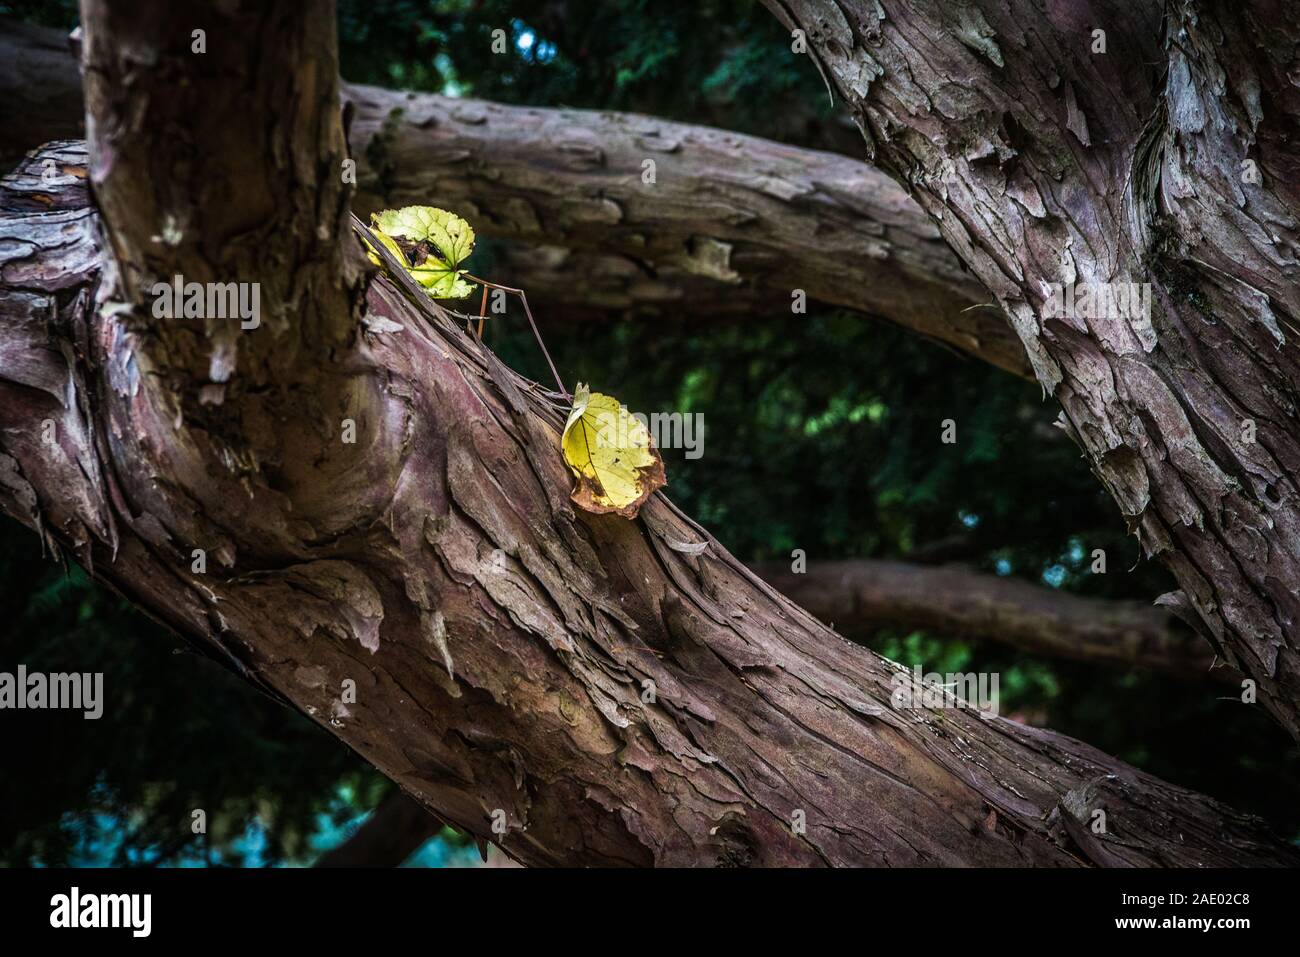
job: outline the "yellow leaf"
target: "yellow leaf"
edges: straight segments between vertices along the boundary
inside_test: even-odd
[[[372,231],[399,261],[405,264],[413,279],[428,291],[433,298],[465,298],[475,286],[461,278],[463,271],[455,268],[472,253],[475,240],[474,231],[464,219],[446,210],[427,206],[410,206],[394,210],[385,210],[372,214]],[[370,260],[380,265],[381,259],[371,250]]]
[[[662,460],[644,424],[632,416],[616,398],[591,391],[581,382],[576,387],[573,405],[562,436],[562,450],[567,463],[578,480],[571,497],[573,502],[585,510],[598,513],[614,512],[628,518],[635,517],[644,501],[666,482]]]

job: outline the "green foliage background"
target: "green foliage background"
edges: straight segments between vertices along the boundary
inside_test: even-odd
[[[792,317],[786,299],[743,322],[612,323],[571,328],[560,315],[537,317],[564,377],[618,396],[635,411],[700,412],[706,426],[703,458],[666,451],[670,495],[744,560],[787,558],[800,547],[810,560],[849,557],[915,558],[942,543],[947,554],[985,569],[1081,593],[1148,599],[1175,586],[1163,569],[1140,560],[1138,546],[1072,444],[1051,425],[1056,413],[1037,388],[888,326],[830,309]],[[104,671],[113,711],[98,723],[40,711],[4,716],[5,759],[0,782],[0,862],[248,863],[249,826],[258,826],[257,863],[310,862],[328,832],[376,803],[388,784],[324,732],[193,653],[83,575],[41,560],[36,536],[7,522],[0,529],[0,669]],[[713,0],[671,7],[634,0],[564,0],[553,2],[342,0],[339,13],[342,72],[349,80],[483,97],[511,103],[640,111],[858,155],[859,140],[831,105],[812,63],[790,54],[788,36],[766,10],[750,0]],[[1220,687],[1036,658],[955,635],[883,631],[853,637],[898,660],[936,670],[998,671],[1002,674],[1003,712],[1068,733],[1165,777],[1264,815],[1285,835],[1300,835],[1300,754],[1260,709],[1225,698]],[[549,377],[520,313],[488,321],[486,339],[510,364],[545,383]],[[75,3],[8,3],[0,13],[55,25],[75,22]],[[508,285],[515,278],[495,271],[491,243],[482,243],[469,268]],[[202,841],[188,833],[190,809],[206,809],[210,833]],[[940,422],[957,420],[959,443],[940,445]],[[1108,574],[1088,572],[1093,548],[1108,552]],[[490,53],[494,29],[508,32],[510,53]]]

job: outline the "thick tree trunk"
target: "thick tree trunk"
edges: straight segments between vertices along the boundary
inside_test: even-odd
[[[396,92],[358,85],[345,87],[359,188],[354,207],[361,214],[391,206],[434,201],[469,218],[481,235],[502,241],[495,272],[503,282],[526,288],[533,303],[564,321],[619,315],[638,319],[775,315],[791,310],[793,290],[802,289],[810,301],[850,308],[884,318],[1022,376],[1032,376],[1023,348],[1001,312],[946,246],[924,213],[887,175],[852,159],[723,131],[616,113],[507,107],[475,100]],[[0,71],[0,94],[20,118],[4,143],[21,151],[74,134],[79,82],[65,37],[0,22],[0,58],[20,67]],[[655,161],[655,183],[642,182],[644,160]],[[40,98],[30,92],[29,73],[42,79]]]
[[[1147,668],[1184,679],[1240,683],[1240,675],[1215,656],[1207,644],[1167,610],[1142,603],[1084,598],[1012,578],[1002,578],[957,565],[932,567],[878,560],[814,562],[803,573],[792,572],[788,563],[766,564],[753,568],[762,578],[809,613],[851,636],[886,625],[928,628],[941,634],[995,641],[1039,655],[1119,668]]]
[[[84,2],[91,116],[90,167],[36,158],[0,194],[0,505],[178,631],[213,644],[243,671],[311,715],[441,817],[533,864],[1295,864],[1298,852],[1214,801],[1160,781],[1072,740],[943,702],[905,708],[892,693],[912,689],[908,672],[839,638],[765,585],[659,495],[633,520],[574,511],[570,475],[557,450],[564,405],[504,367],[402,273],[357,285],[355,240],[339,233],[349,197],[337,184],[342,137],[334,98],[333,11],[327,3],[284,5],[254,13],[174,12],[158,0]],[[184,269],[187,279],[263,282],[264,324],[240,331],[237,319],[160,319],[142,291]],[[103,223],[74,195],[88,177],[107,219]],[[207,30],[207,60],[184,48],[194,26]],[[355,295],[364,289],[364,314],[354,322]],[[356,442],[345,441],[344,416],[356,425]],[[96,246],[101,226],[113,255]]]
[[[894,708],[890,695],[912,681],[903,670],[840,639],[758,581],[701,529],[656,496],[634,521],[573,511],[569,475],[557,451],[562,414],[550,397],[504,368],[452,322],[406,301],[420,291],[382,278],[369,285],[367,324],[335,359],[359,380],[371,495],[355,503],[352,490],[279,484],[272,469],[254,475],[208,449],[203,432],[138,365],[155,348],[149,315],[93,306],[100,265],[95,215],[74,198],[85,172],[65,156],[59,183],[42,183],[40,156],[4,188],[3,340],[0,344],[0,496],[3,506],[178,631],[214,643],[247,673],[319,721],[442,817],[531,864],[1191,864],[1294,863],[1295,851],[1217,803],[1144,774],[1073,740],[960,708]],[[349,521],[325,534],[316,531],[326,500]],[[196,547],[224,557],[196,575],[191,558]],[[202,449],[205,469],[179,468],[192,449]],[[1096,809],[1106,811],[1106,834],[1089,830]],[[44,441],[44,421],[53,420],[58,441]],[[356,683],[356,701],[342,698],[347,681]]]
[[[935,0],[764,0],[787,24],[806,30],[816,57],[860,120],[872,158],[905,183],[954,248],[1010,315],[1042,385],[1061,402],[1068,426],[1149,554],[1162,558],[1232,664],[1259,684],[1263,703],[1293,735],[1300,736],[1300,425],[1297,414],[1300,320],[1300,188],[1294,144],[1300,139],[1299,26],[1288,1],[1138,3],[1098,0],[1048,6],[1024,0],[954,4]],[[1151,320],[1080,316],[1044,318],[1054,283],[1150,283]]]
[[[475,101],[402,94],[357,85],[348,90],[364,191],[353,206],[364,211],[393,201],[392,190],[411,203],[447,190],[486,234],[507,238],[498,251],[499,274],[527,286],[533,301],[557,307],[556,319],[606,318],[612,313],[747,316],[759,306],[754,287],[773,270],[735,261],[741,284],[681,268],[683,243],[706,217],[686,202],[654,210],[653,234],[663,255],[651,253],[638,236],[619,244],[633,255],[611,255],[602,248],[629,227],[578,211],[584,196],[604,187],[595,158],[610,140],[622,145],[638,124],[677,131],[681,142],[705,144],[690,162],[691,180],[674,175],[673,193],[717,191],[719,182],[775,174],[755,162],[765,153],[801,157],[799,179],[807,183],[841,180],[840,197],[863,195],[861,217],[841,206],[772,217],[767,248],[782,249],[782,229],[819,236],[829,254],[869,255],[842,242],[845,235],[875,236],[879,250],[893,249],[880,268],[903,270],[874,284],[850,283],[847,271],[811,279],[811,292],[821,298],[909,320],[914,330],[948,341],[961,334],[969,351],[1015,372],[1029,373],[1019,342],[1000,316],[956,317],[976,300],[977,286],[961,269],[923,213],[893,181],[866,167],[733,134],[636,117],[501,107]],[[762,577],[820,618],[859,630],[886,623],[930,627],[949,633],[1000,640],[1036,653],[1108,665],[1148,667],[1189,678],[1209,670],[1214,657],[1207,644],[1188,642],[1167,613],[1151,609],[1083,602],[1039,588],[953,569],[941,572],[895,563],[819,563],[804,577],[780,575],[780,568],[762,569]],[[9,122],[0,135],[0,160],[7,168],[38,142],[83,136],[81,78],[66,35],[56,30],[0,20],[0,97],[8,104]],[[568,193],[550,181],[550,172],[560,160],[572,165]],[[575,142],[593,143],[584,162],[572,163]],[[937,593],[953,597],[939,606],[921,596]],[[719,143],[731,153],[727,164],[715,162]],[[796,220],[815,214],[832,229]],[[1218,668],[1216,676],[1232,677],[1232,669]]]

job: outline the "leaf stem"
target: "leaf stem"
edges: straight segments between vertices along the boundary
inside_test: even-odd
[[[527,301],[526,294],[523,289],[512,287],[490,282],[464,271],[466,278],[479,283],[485,287],[484,294],[484,301],[486,301],[486,287],[495,288],[518,295],[522,303],[531,328],[558,386],[561,393],[567,399],[573,398],[564,385],[544,343]],[[480,323],[480,334],[482,327]]]

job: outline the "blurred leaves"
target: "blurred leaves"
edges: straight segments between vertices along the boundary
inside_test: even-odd
[[[5,519],[0,528],[0,671],[13,673],[20,662],[33,672],[104,672],[105,713],[96,721],[70,711],[7,711],[2,714],[5,768],[0,778],[0,863],[12,865],[35,860],[51,866],[98,856],[93,842],[107,820],[120,832],[107,860],[119,864],[241,859],[239,843],[254,820],[264,825],[264,858],[277,862],[304,853],[318,813],[328,807],[330,795],[345,784],[365,796],[383,783],[340,743],[300,715],[262,696],[241,680],[183,646],[112,593],[91,583],[80,568],[41,560],[37,536]],[[191,833],[191,811],[207,812],[207,837]]]

